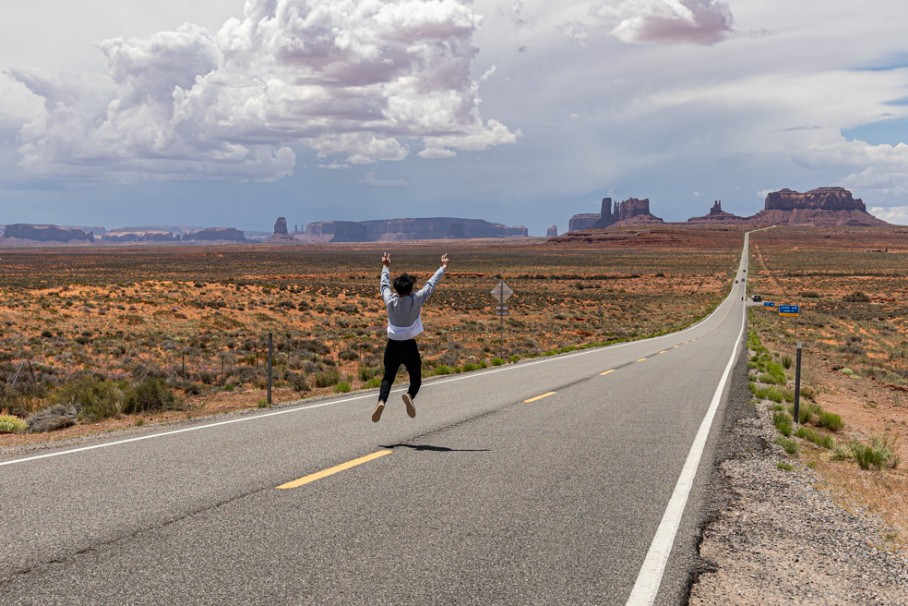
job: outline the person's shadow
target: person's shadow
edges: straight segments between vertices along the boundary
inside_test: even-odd
[[[380,447],[392,450],[396,448],[409,448],[417,451],[440,452],[487,452],[491,449],[455,449],[447,447],[421,444],[402,444],[384,445]]]

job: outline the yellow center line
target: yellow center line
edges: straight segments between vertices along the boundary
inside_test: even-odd
[[[645,357],[637,360],[638,363],[647,361],[648,358],[645,358]]]
[[[615,372],[615,369],[610,369],[600,373],[600,376],[603,376],[611,374]]]
[[[659,352],[660,355],[663,354],[667,353],[668,350],[663,350]]]
[[[393,450],[381,450],[330,468],[320,471],[281,485],[276,488],[281,489],[293,489],[343,471],[357,466],[387,455],[392,454]]]
[[[528,399],[523,401],[523,403],[531,403],[551,396],[557,393],[553,391],[552,392],[548,392]]]

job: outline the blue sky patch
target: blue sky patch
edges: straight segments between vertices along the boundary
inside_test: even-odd
[[[879,145],[883,144],[896,145],[900,143],[908,143],[908,117],[888,120],[860,126],[842,131],[842,135],[847,139],[851,140],[858,139],[874,145]],[[905,104],[904,99],[900,104]]]

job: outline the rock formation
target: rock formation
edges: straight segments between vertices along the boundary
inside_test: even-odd
[[[585,213],[583,214],[574,214],[569,221],[569,232],[584,230],[590,228],[602,218],[600,214]]]
[[[849,190],[839,187],[824,187],[801,193],[788,189],[769,193],[766,198],[764,210],[752,217],[750,221],[766,224],[791,224],[825,226],[879,226],[887,223],[867,213],[862,199],[855,199]]]
[[[131,230],[119,229],[110,231],[100,236],[103,242],[125,243],[132,242],[174,242],[180,239],[171,232],[158,230]]]
[[[443,218],[411,218],[354,222],[342,221],[314,222],[307,225],[304,235],[297,239],[308,241],[339,242],[355,242],[444,239],[524,237],[528,235],[526,227],[509,227],[502,224],[492,223],[482,220],[441,217]]]
[[[243,232],[234,228],[207,228],[200,231],[184,234],[182,238],[183,241],[218,241],[245,242],[247,241]]]
[[[8,238],[13,238],[45,242],[95,242],[94,233],[75,228],[63,228],[53,225],[13,224],[5,226],[3,237]]]
[[[778,210],[789,211],[797,209],[807,209],[837,211],[842,210],[857,210],[866,212],[866,207],[861,199],[854,199],[852,193],[846,189],[839,187],[825,187],[815,189],[803,194],[786,188],[776,192],[772,192],[767,195],[765,202],[765,211]]]
[[[716,200],[707,215],[699,217],[695,217],[688,219],[688,223],[714,224],[721,223],[742,223],[747,221],[747,219],[722,210],[720,200]]]
[[[288,229],[286,219],[285,217],[278,217],[274,226],[273,235],[278,236],[284,235],[284,236],[288,235]]]
[[[308,223],[302,239],[309,241],[328,242],[364,242],[369,241],[365,226],[360,223],[347,221],[331,221],[327,222],[318,222]]]
[[[546,237],[548,238],[557,237],[558,235],[558,230],[556,225],[552,225],[547,229],[546,233]]]
[[[602,199],[600,214],[586,214],[574,215],[571,219],[569,225],[569,231],[576,231],[586,229],[600,229],[609,227],[618,223],[663,223],[663,219],[653,216],[650,212],[650,202],[648,198],[641,199],[629,198],[621,202],[613,202],[610,196]]]

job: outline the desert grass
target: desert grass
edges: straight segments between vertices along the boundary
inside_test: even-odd
[[[161,406],[160,411],[217,411],[256,406],[266,387],[267,335],[272,334],[275,402],[338,391],[374,388],[380,376],[387,318],[378,290],[381,252],[393,252],[392,271],[408,271],[424,281],[436,268],[442,251],[451,256],[450,271],[422,313],[426,332],[419,338],[426,376],[453,374],[581,348],[641,338],[687,327],[710,312],[726,294],[737,266],[741,230],[661,227],[613,231],[608,242],[549,244],[535,241],[404,243],[372,245],[132,246],[5,250],[0,275],[0,409],[22,418],[51,403],[53,393],[86,374],[122,387],[151,377],[162,380],[182,404]],[[495,316],[491,289],[502,279],[512,288],[510,315],[502,320]],[[157,408],[119,403],[121,414],[157,414]]]
[[[781,318],[767,308],[753,309],[749,323],[762,348],[764,374],[766,358],[778,359],[785,368],[785,356],[794,358],[797,341],[803,344],[802,391],[818,408],[806,419],[802,408],[801,442],[812,447],[801,449],[800,457],[820,474],[822,486],[847,507],[880,515],[890,527],[880,545],[908,550],[908,475],[899,463],[906,454],[905,439],[908,434],[908,251],[908,229],[898,227],[886,229],[810,229],[780,228],[753,234],[749,288],[769,302],[801,304],[800,318]],[[790,387],[793,368],[786,368]]]

